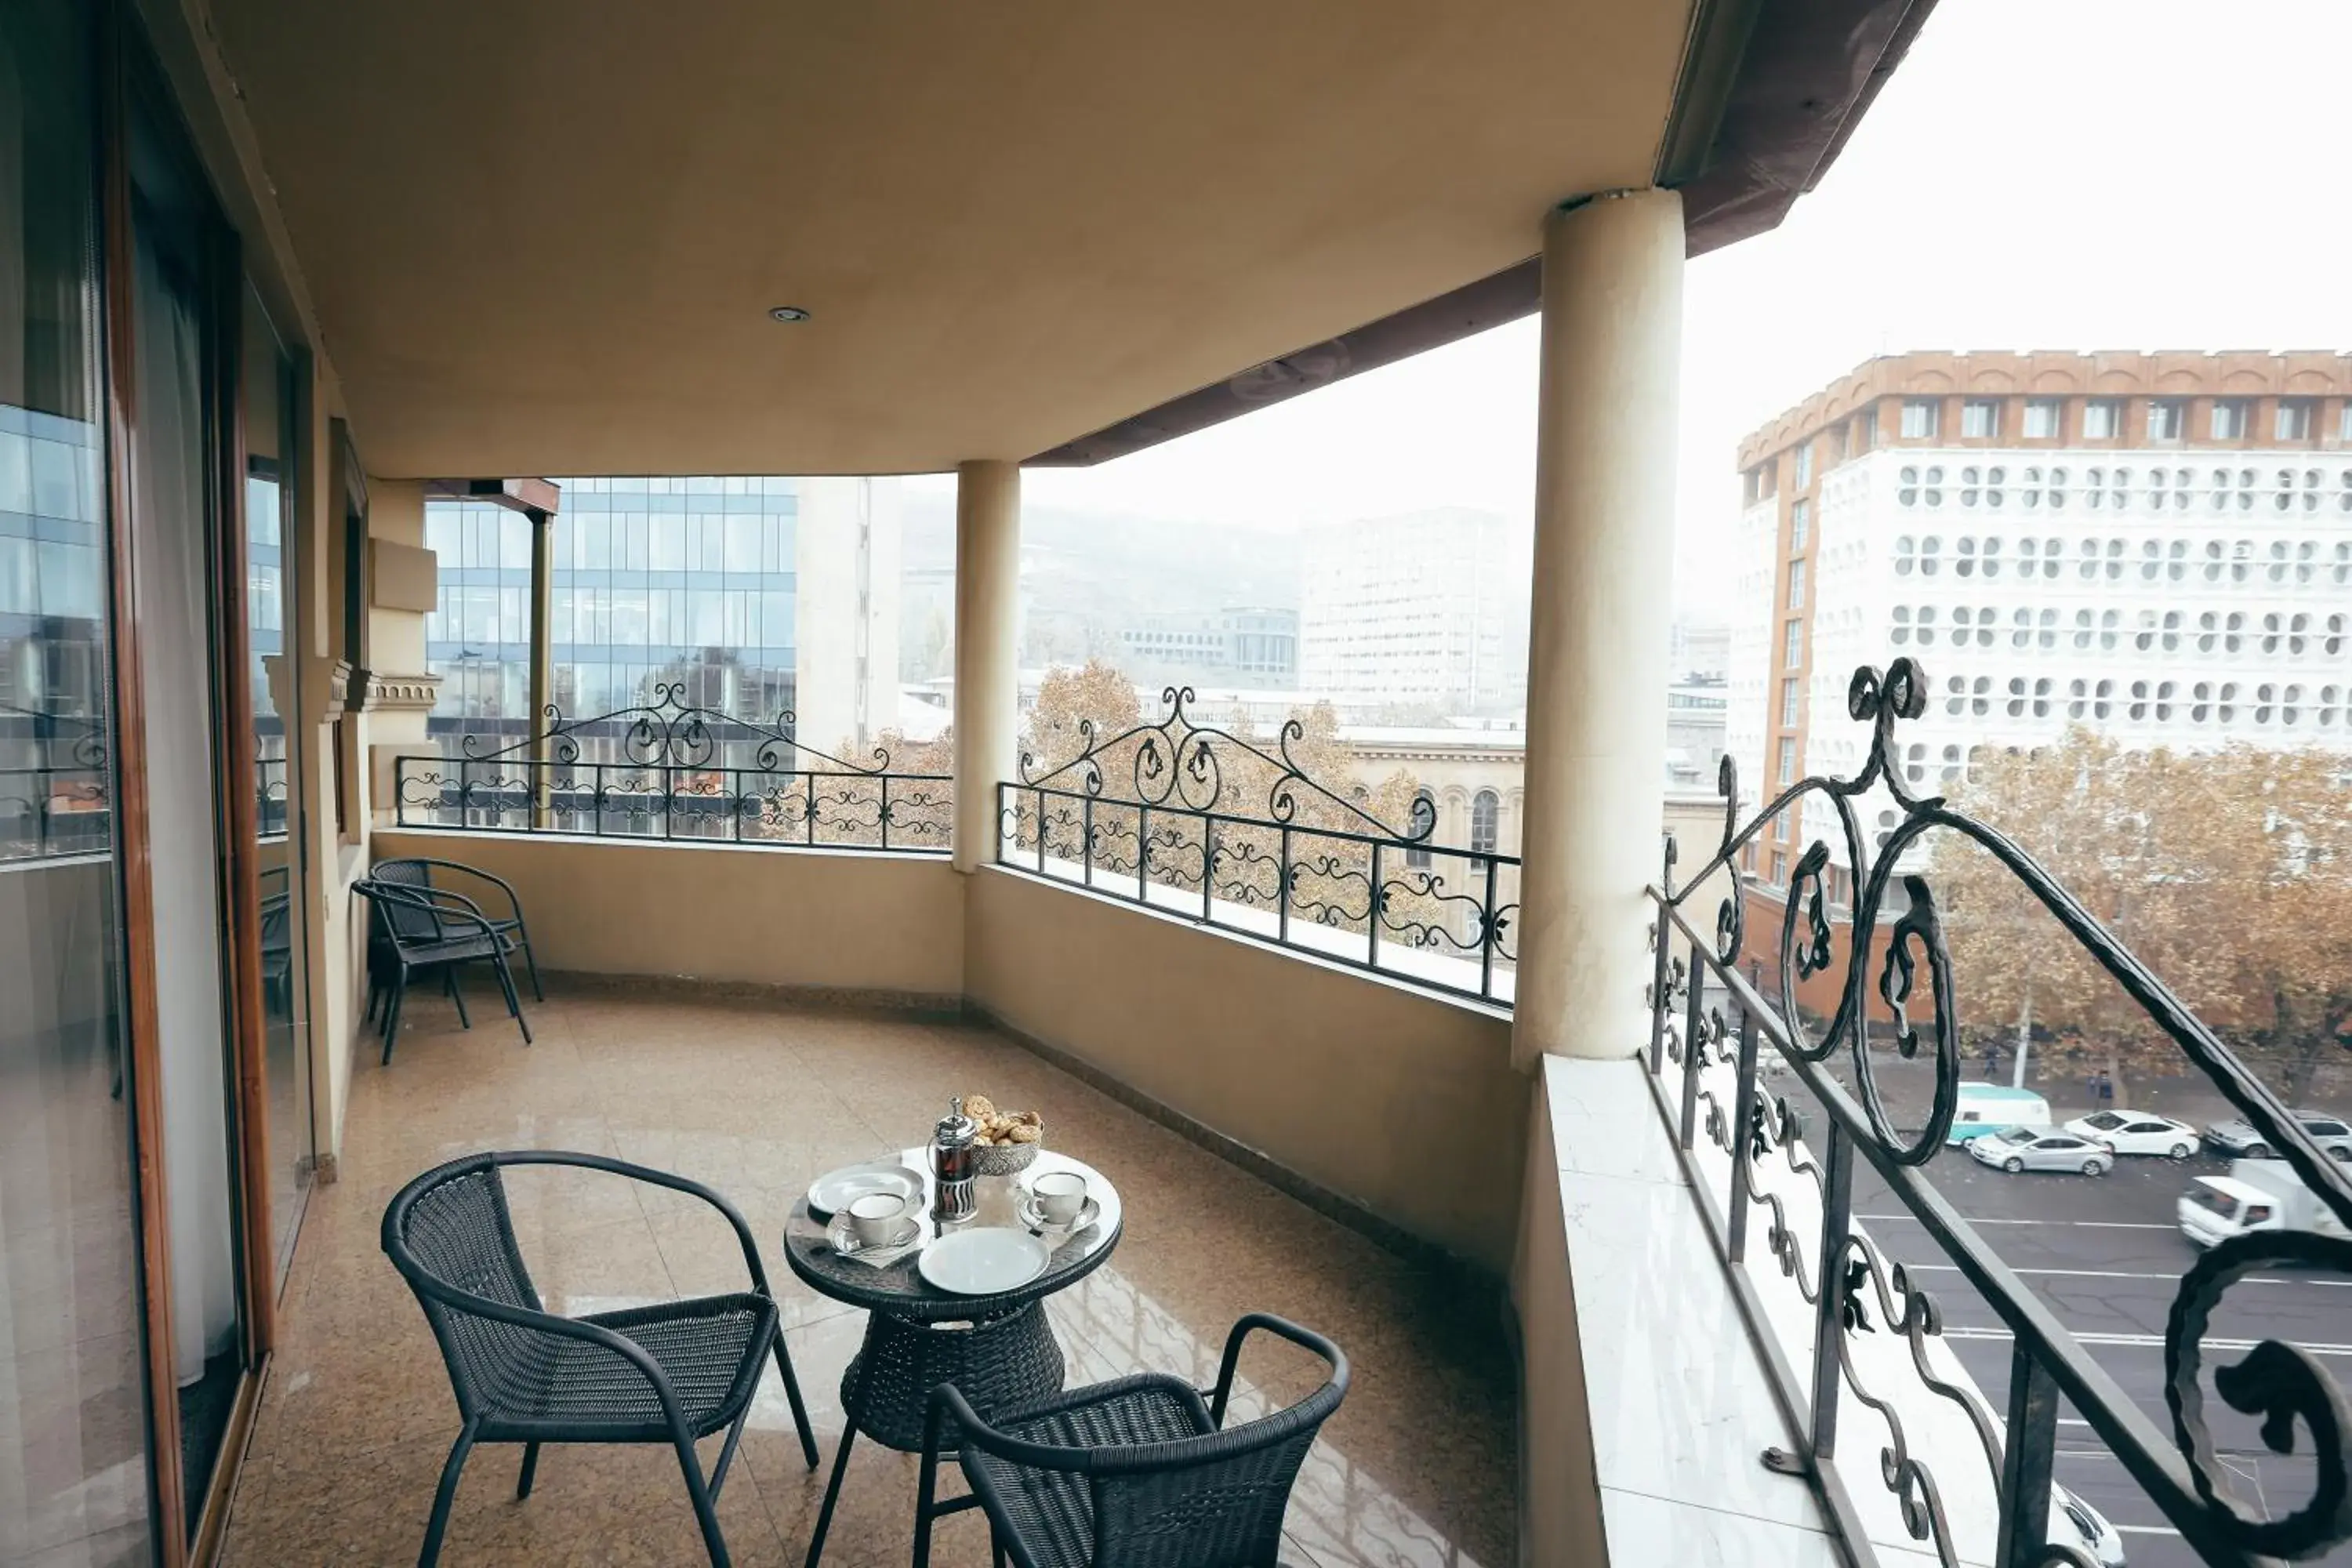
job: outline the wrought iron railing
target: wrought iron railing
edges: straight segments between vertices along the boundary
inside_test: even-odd
[[[951,843],[954,786],[949,774],[891,772],[888,753],[877,746],[871,767],[847,762],[797,741],[789,711],[772,727],[683,702],[683,686],[662,685],[651,703],[570,722],[550,707],[543,736],[490,745],[505,737],[457,736],[453,753],[395,757],[395,820],[401,825],[488,832],[565,834],[776,847],[813,847],[946,854]]]
[[[282,837],[288,833],[289,825],[289,762],[285,756],[262,756],[256,757],[257,822],[258,835],[264,837]]]
[[[1923,1173],[1954,1122],[1962,1075],[1955,971],[1927,878],[1901,873],[1900,910],[1881,937],[1903,853],[1933,831],[1961,835],[1994,857],[2283,1157],[2334,1215],[2352,1227],[2352,1180],[2198,1017],[2034,860],[1993,827],[1906,788],[1893,741],[1896,723],[1924,711],[1927,682],[1916,664],[1899,658],[1885,673],[1858,669],[1848,690],[1851,717],[1873,727],[1868,760],[1853,779],[1805,778],[1742,823],[1730,759],[1720,771],[1727,818],[1721,845],[1694,879],[1677,884],[1673,841],[1655,902],[1650,1079],[1799,1447],[1767,1451],[1767,1465],[1811,1477],[1856,1561],[1875,1561],[1864,1515],[1892,1504],[1902,1532],[1946,1563],[2095,1567],[2078,1546],[2047,1540],[2062,1397],[2205,1561],[2233,1565],[2316,1556],[2352,1538],[2346,1393],[2311,1352],[2270,1338],[2210,1374],[2213,1390],[2278,1452],[2306,1442],[2317,1459],[2310,1496],[2252,1509],[2234,1493],[2206,1415],[2206,1329],[2231,1287],[2254,1274],[2298,1267],[2352,1279],[2352,1240],[2312,1231],[2258,1231],[2226,1239],[2201,1255],[2179,1282],[2163,1340],[2168,1437]],[[1856,890],[1840,952],[1824,894],[1830,846],[1816,839],[1789,878],[1773,995],[1739,969],[1747,914],[1738,880],[1703,933],[1684,907],[1773,821],[1810,797],[1835,816]],[[1867,1163],[2014,1339],[2004,1420],[1998,1420],[1948,1350],[1938,1303],[1855,1224],[1851,1193],[1858,1161]],[[1934,1095],[1921,1127],[1898,1126],[1874,1074],[1873,1036],[1903,1058],[1931,1056]],[[1819,973],[1838,984],[1835,1014],[1819,1028],[1796,1008],[1800,983]],[[1803,1129],[1790,1095],[1767,1090],[1759,1058],[1782,1065],[1817,1108],[1818,1129]],[[1876,786],[1894,799],[1897,818],[1882,837],[1863,833],[1853,802]],[[1760,1218],[1766,1258],[1754,1268],[1747,1258]],[[1858,1437],[1869,1459],[1856,1465],[1842,1445]],[[1916,1379],[1916,1392],[1888,1387],[1888,1374]],[[1963,1495],[1976,1504],[1965,1519],[1949,1503]],[[1852,1089],[1830,1069],[1842,1053]]]
[[[1103,739],[1090,721],[1079,723],[1080,753],[1041,773],[1024,752],[1018,781],[999,784],[998,862],[1184,916],[1206,924],[1453,994],[1508,1005],[1515,977],[1519,862],[1516,857],[1434,844],[1435,807],[1425,795],[1412,802],[1412,826],[1400,830],[1381,820],[1363,794],[1342,795],[1312,777],[1293,756],[1305,727],[1295,718],[1285,725],[1271,752],[1190,717],[1191,688],[1163,691],[1164,717]]]
[[[111,842],[110,758],[103,727],[94,721],[0,703],[0,859],[34,859],[107,851]]]

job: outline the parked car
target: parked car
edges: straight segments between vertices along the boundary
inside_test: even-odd
[[[2210,1124],[2203,1134],[2205,1143],[2217,1152],[2234,1158],[2270,1159],[2275,1154],[2266,1137],[2242,1119],[2230,1119]],[[2295,1113],[2296,1118],[2324,1151],[2338,1161],[2352,1162],[2352,1126],[2342,1117],[2327,1112],[2304,1111]]]
[[[1979,1162],[2015,1173],[2030,1170],[2074,1172],[2092,1176],[2105,1174],[2116,1157],[2105,1147],[2063,1130],[2019,1124],[1970,1141],[1968,1145],[1969,1155]]]
[[[2052,1503],[2047,1541],[2053,1544],[2068,1543],[2070,1535],[2080,1551],[2103,1568],[2126,1568],[2126,1557],[2121,1535],[2106,1519],[2078,1495],[2053,1480],[2051,1490]]]
[[[2006,1127],[2025,1124],[2045,1127],[2051,1121],[2051,1110],[2044,1098],[2032,1091],[1987,1082],[1964,1081],[1958,1086],[1957,1115],[1946,1140],[1948,1145],[1962,1144]]]
[[[2157,1155],[2185,1161],[2198,1147],[2200,1137],[2193,1124],[2172,1118],[2142,1111],[2105,1110],[2065,1122],[2063,1131],[2108,1147],[2119,1155]]]
[[[2177,1205],[2177,1218],[2182,1233],[2197,1247],[2209,1247],[2250,1231],[2299,1229],[2342,1236],[2345,1227],[2335,1213],[2304,1184],[2293,1169],[2281,1161],[2233,1160],[2229,1176],[2199,1176]]]

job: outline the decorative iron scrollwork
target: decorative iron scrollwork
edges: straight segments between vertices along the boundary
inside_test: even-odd
[[[466,734],[447,757],[403,756],[395,761],[395,798],[401,822],[497,831],[546,831],[942,853],[949,847],[953,820],[953,780],[946,774],[894,773],[888,751],[877,745],[866,762],[852,762],[799,741],[796,716],[787,710],[772,725],[687,702],[684,683],[657,683],[648,702],[583,720],[566,721],[552,704],[541,710],[540,732],[520,737]]]
[[[2299,1122],[2171,989],[2011,838],[1935,796],[1913,794],[1896,763],[1896,728],[1925,711],[1928,682],[1914,661],[1898,658],[1883,672],[1859,668],[1848,684],[1847,713],[1871,729],[1864,763],[1853,777],[1808,776],[1741,819],[1735,768],[1719,770],[1726,827],[1715,856],[1685,879],[1670,853],[1659,889],[1661,941],[1674,926],[1683,932],[1652,987],[1655,1027],[1669,1040],[1688,985],[1719,983],[1755,1015],[1765,1037],[1832,1113],[1831,1139],[1850,1139],[1915,1212],[1927,1213],[1915,1172],[1936,1155],[1954,1122],[1962,1072],[1956,973],[1937,900],[1926,876],[1897,872],[1906,852],[1930,833],[1956,834],[1993,858],[2247,1121],[2336,1219],[2352,1227],[2352,1171],[2326,1157]],[[2263,1441],[2282,1452],[2307,1440],[2317,1462],[2310,1497],[2257,1518],[2233,1498],[2205,1421],[2201,1372],[2209,1321],[2231,1286],[2257,1271],[2296,1267],[2352,1278],[2352,1240],[2305,1232],[2260,1232],[2216,1246],[2181,1279],[2166,1330],[2167,1398],[2191,1487],[2149,1489],[2188,1539],[2246,1557],[2309,1557],[2352,1538],[2352,1404],[2327,1364],[2286,1342],[2267,1340],[2212,1375],[2212,1387],[2231,1408],[2260,1418]],[[1835,841],[1816,837],[1798,858],[1783,896],[1778,997],[1764,996],[1738,974],[1740,913],[1717,911],[1711,942],[1680,915],[1680,907],[1783,816],[1812,802],[1833,822]],[[1941,1329],[1931,1300],[1895,1269],[1891,1280],[1859,1232],[1823,1237],[1837,1268],[1844,1336],[1871,1331],[1865,1300],[1874,1295],[1878,1321],[1910,1340],[1915,1370],[1928,1390],[1966,1406],[1998,1477],[2001,1447],[1979,1403],[1936,1376],[1923,1348]],[[2089,1354],[2044,1313],[1971,1229],[1945,1208],[1929,1232],[1966,1258],[1989,1304],[2018,1331],[2020,1346],[2046,1364],[2089,1369]],[[1954,1561],[1935,1482],[1910,1449],[1892,1403],[1854,1383],[1846,1359],[1847,1385],[1886,1420],[1892,1437],[1880,1467],[1914,1536]],[[1868,1020],[1875,1011],[1894,1052],[1907,1058],[1932,1051],[1933,1095],[1924,1126],[1900,1129],[1879,1090]],[[1819,1291],[1782,1202],[1765,1182],[1749,1181],[1749,1200],[1772,1210],[1769,1249],[1809,1302]],[[1738,1154],[1753,1173],[1772,1145],[1795,1149],[1793,1113],[1784,1100],[1768,1113],[1760,1095],[1751,1100]],[[1895,806],[1866,841],[1854,802],[1882,787]],[[1836,1002],[1825,1024],[1800,1012],[1800,987],[1826,982]],[[2081,1552],[2053,1544],[2031,1555],[2033,1563],[2087,1563]],[[1820,1065],[1843,1050],[1851,1065],[1851,1094]],[[1831,907],[1833,862],[1851,892],[1843,918]],[[1732,1117],[1709,1115],[1708,1133],[1720,1146]],[[2086,1399],[2087,1374],[2066,1383],[2079,1405]],[[2146,1478],[2154,1463],[2126,1466]]]
[[[1221,747],[1250,759],[1274,774],[1265,795],[1265,816],[1276,826],[1297,823],[1303,798],[1314,798],[1338,809],[1351,826],[1406,845],[1428,841],[1437,826],[1434,804],[1423,795],[1412,802],[1411,827],[1399,829],[1369,812],[1360,802],[1314,779],[1295,758],[1290,747],[1306,735],[1304,722],[1294,717],[1285,721],[1277,739],[1277,752],[1270,752],[1218,727],[1199,723],[1188,710],[1196,695],[1193,688],[1171,686],[1162,689],[1163,718],[1103,738],[1092,719],[1081,719],[1076,726],[1082,745],[1077,755],[1039,773],[1034,754],[1024,749],[1018,759],[1018,780],[1024,786],[1067,789],[1103,798],[1106,786],[1105,760],[1133,745],[1127,770],[1132,789],[1127,803],[1156,807],[1176,806],[1202,813],[1218,811],[1225,786]]]
[[[1482,1000],[1505,1001],[1516,956],[1518,859],[1487,849],[1437,845],[1437,805],[1424,792],[1414,795],[1404,826],[1381,820],[1364,790],[1316,779],[1297,753],[1307,730],[1300,719],[1286,721],[1270,749],[1195,719],[1192,688],[1170,686],[1162,692],[1162,718],[1110,732],[1089,717],[1076,722],[1077,753],[1046,766],[1024,750],[1014,779],[998,785],[1000,862],[1134,900],[1415,984]]]

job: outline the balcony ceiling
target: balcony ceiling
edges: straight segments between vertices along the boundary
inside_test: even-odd
[[[1545,210],[1566,195],[1649,182],[1668,125],[1688,7],[1614,0],[1189,0],[1185,5],[1013,6],[928,0],[824,5],[751,0],[654,5],[624,0],[213,0],[221,47],[251,117],[368,466],[380,474],[916,471],[977,457],[1024,458],[1509,267],[1535,251]],[[781,327],[766,312],[779,303],[808,307],[812,321]]]

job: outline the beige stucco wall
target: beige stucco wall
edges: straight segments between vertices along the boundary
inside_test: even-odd
[[[1412,1233],[1502,1277],[1509,1266],[1519,1204],[1528,1080],[1509,1067],[1509,1019],[1076,889],[1053,887],[992,865],[970,879],[965,984],[970,999],[1009,1026],[1076,1058]]]
[[[753,850],[735,847],[379,828],[370,841],[373,858],[419,856],[459,861],[508,879],[522,900],[541,968],[613,974],[675,976],[952,1000],[963,990],[964,942],[961,881],[946,858],[818,850]]]
[[[1528,1146],[1519,1213],[1519,1229],[1509,1284],[1517,1331],[1521,1380],[1519,1457],[1520,1563],[1530,1564],[1575,1563],[1604,1568],[1610,1563],[1603,1531],[1594,1445],[1567,1246],[1559,1159],[1547,1092],[1529,1095]]]

